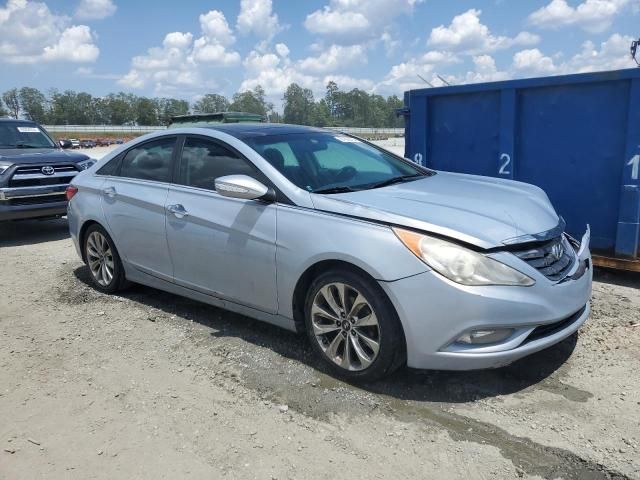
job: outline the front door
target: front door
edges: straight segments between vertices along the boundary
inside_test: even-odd
[[[276,205],[250,200],[235,199],[222,196],[215,192],[215,178],[233,174],[245,174],[264,182],[264,177],[246,159],[242,158],[223,143],[206,138],[193,136],[185,139],[179,164],[177,184],[170,187],[166,204],[167,226],[167,238],[174,267],[175,282],[183,286],[271,313],[277,312],[276,267],[275,261],[276,245]]]
[[[138,145],[125,153],[116,172],[107,177],[102,187],[102,205],[109,229],[120,254],[126,262],[144,272],[168,280],[173,280],[173,269],[166,239],[165,218],[165,206],[168,193],[168,185],[172,177],[173,155],[177,137],[166,137]]]

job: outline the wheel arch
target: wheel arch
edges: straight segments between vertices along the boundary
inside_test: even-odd
[[[86,263],[86,255],[84,246],[87,232],[89,228],[93,225],[98,225],[104,228],[104,226],[97,221],[93,219],[87,219],[82,225],[79,232],[78,238],[78,242],[80,246],[80,251],[82,256],[82,260]]]
[[[297,280],[292,297],[292,308],[296,331],[300,332],[304,332],[304,306],[307,292],[313,281],[321,274],[330,270],[339,270],[348,271],[360,275],[369,280],[374,284],[378,286],[378,282],[374,276],[364,269],[354,264],[344,260],[330,259],[325,259],[314,263],[307,268]],[[379,287],[380,292],[386,299],[394,310],[396,310],[391,300],[381,287]],[[402,333],[404,337],[404,328]]]

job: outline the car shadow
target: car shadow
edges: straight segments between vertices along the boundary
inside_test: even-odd
[[[593,279],[599,282],[614,285],[640,289],[640,272],[617,270],[601,267],[595,267]]]
[[[6,247],[30,245],[53,241],[61,240],[69,237],[68,224],[66,218],[56,218],[58,219],[36,220],[25,220],[0,223],[0,247]]]
[[[380,381],[368,383],[351,383],[351,387],[403,400],[455,403],[465,402],[519,392],[544,380],[559,369],[571,355],[576,345],[578,335],[574,334],[563,341],[545,350],[531,355],[508,366],[489,370],[465,371],[427,371],[402,368],[392,375]],[[300,362],[327,376],[325,383],[340,383],[317,357],[305,335],[300,335],[254,319],[182,297],[140,285],[134,285],[119,295],[138,303],[161,310],[169,315],[174,315],[191,320],[212,329],[211,335],[218,338],[237,338],[261,347],[270,349],[282,357]],[[79,281],[92,286],[88,267],[78,267],[74,272]]]

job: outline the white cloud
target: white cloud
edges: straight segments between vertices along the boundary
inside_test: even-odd
[[[425,80],[433,85],[441,85],[442,81],[438,77],[439,73],[447,80],[447,75],[443,72],[448,66],[462,62],[459,58],[451,52],[441,51],[428,51],[422,55],[393,66],[383,80],[375,86],[376,92],[388,94],[392,93],[397,94],[407,90],[418,88],[429,87]]]
[[[574,72],[585,72],[611,70],[634,67],[635,65],[628,52],[629,45],[633,39],[628,36],[623,36],[615,32],[605,41],[600,44],[600,49],[598,50],[594,43],[590,41],[583,42],[582,51],[571,58],[567,70]]]
[[[632,4],[637,5],[637,1],[631,0],[586,0],[574,7],[570,6],[566,0],[552,0],[549,4],[537,10],[528,16],[530,23],[541,28],[558,28],[568,26],[578,26],[587,31],[593,33],[603,32],[610,27],[615,16],[620,14],[626,7]]]
[[[191,32],[171,32],[165,36],[162,46],[149,48],[146,55],[137,56],[132,59],[130,71],[117,81],[122,85],[137,89],[152,85],[156,94],[170,94],[177,91],[183,94],[187,92],[196,93],[199,89],[216,87],[217,83],[211,69],[238,65],[242,61],[239,53],[229,48],[236,40],[224,15],[218,11],[214,10],[199,16],[201,36],[195,39]]]
[[[306,72],[318,74],[330,72],[356,65],[368,63],[364,47],[360,45],[346,46],[332,45],[321,52],[319,56],[306,58],[299,62],[300,69]]]
[[[513,68],[521,75],[525,74],[534,75],[550,75],[558,72],[559,70],[552,58],[543,54],[538,48],[534,49],[528,49],[517,52],[513,58]]]
[[[66,16],[53,14],[45,3],[23,0],[8,0],[5,7],[0,7],[0,62],[31,64],[39,62],[59,61],[80,62],[93,62],[98,58],[99,50],[95,43],[94,35],[86,25],[70,25],[70,18]]]
[[[526,32],[521,32],[514,38],[493,35],[487,26],[480,22],[481,10],[471,9],[454,17],[449,26],[440,25],[432,30],[427,43],[432,48],[443,50],[463,51],[469,54],[479,54],[492,52],[517,46],[529,46],[537,44],[540,40],[539,36]]]
[[[110,0],[81,0],[75,12],[75,17],[81,20],[94,20],[106,18],[114,14],[118,7]]]
[[[422,0],[330,0],[329,4],[320,9],[313,12],[306,17],[305,26],[312,33],[329,37],[333,43],[346,44],[353,44],[362,43],[366,41],[379,39],[388,25],[395,17],[412,12],[413,7]]]
[[[240,33],[244,35],[252,33],[261,38],[269,40],[273,38],[282,28],[279,23],[278,16],[272,12],[272,0],[242,0],[240,12],[237,18],[237,28]]]
[[[489,55],[485,54],[472,57],[475,69],[467,73],[465,78],[467,83],[474,83],[496,81],[506,80],[511,76],[508,72],[499,70],[496,65],[495,59]]]
[[[311,74],[300,69],[300,62],[294,63],[288,58],[289,49],[285,44],[281,43],[276,45],[277,54],[269,52],[252,51],[243,62],[245,69],[245,78],[238,91],[253,89],[259,85],[263,87],[268,100],[275,104],[277,109],[280,104],[283,94],[290,83],[296,83],[302,87],[311,89],[317,98],[323,95],[327,83],[332,80],[336,82],[341,89],[348,90],[355,88],[370,90],[374,87],[374,83],[370,80],[335,74]]]
[[[63,31],[58,41],[55,45],[44,47],[43,60],[57,60],[77,62],[94,62],[99,56],[99,48],[93,44],[93,36],[88,26],[82,25],[70,27]]]

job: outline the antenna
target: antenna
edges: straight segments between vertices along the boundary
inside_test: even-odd
[[[443,78],[443,77],[438,74],[436,75],[445,85],[450,86],[450,83]]]
[[[430,87],[433,88],[434,86],[423,77],[419,74],[417,74],[418,77]]]
[[[632,58],[639,67],[640,63],[636,57],[636,53],[638,48],[640,45],[640,38],[637,40],[632,41],[630,49],[631,56]]]

